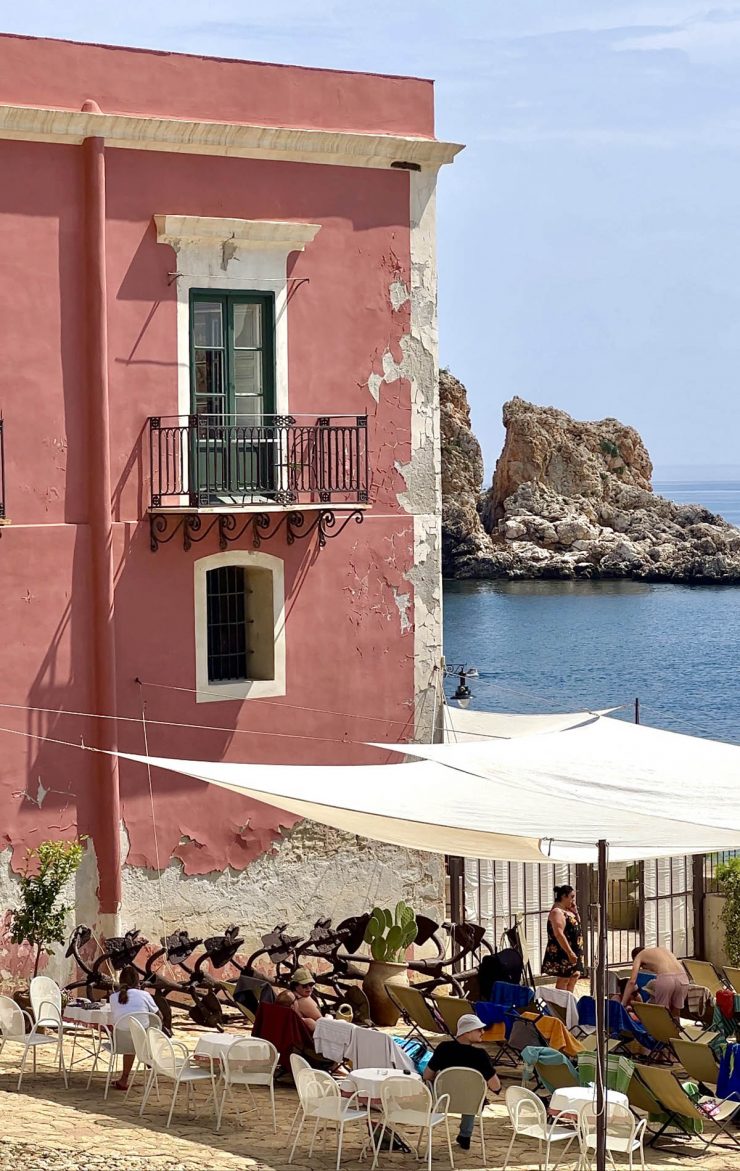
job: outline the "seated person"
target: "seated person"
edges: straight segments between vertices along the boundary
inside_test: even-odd
[[[284,989],[276,995],[274,1003],[284,1006],[292,1007],[296,1001],[296,997],[294,993],[288,989]]]
[[[689,979],[681,963],[667,948],[655,947],[635,948],[632,953],[633,964],[631,973],[622,997],[622,1003],[627,1007],[631,1004],[637,989],[637,977],[641,970],[655,975],[652,992],[654,1003],[667,1007],[673,1018],[678,1020],[684,1007],[689,985]]]
[[[472,1068],[482,1074],[489,1090],[498,1095],[501,1089],[501,1084],[491,1060],[485,1050],[474,1047],[480,1044],[485,1026],[479,1018],[472,1014],[464,1014],[459,1020],[456,1031],[456,1039],[440,1043],[435,1050],[424,1072],[423,1077],[425,1081],[433,1081],[436,1075],[443,1070],[454,1067]],[[464,1115],[461,1117],[460,1130],[456,1140],[458,1145],[464,1150],[469,1150],[476,1116]]]
[[[303,1020],[311,1034],[315,1031],[316,1023],[322,1015],[318,1005],[313,997],[313,992],[315,981],[310,971],[304,967],[298,967],[291,977],[290,988],[294,996],[293,1009]]]
[[[151,995],[140,987],[140,978],[137,969],[131,965],[126,965],[122,970],[118,979],[119,990],[110,996],[111,1023],[114,1027],[127,1016],[134,1014],[152,1014],[160,1016],[159,1010]],[[119,1051],[123,1054],[122,1073],[121,1078],[113,1084],[115,1089],[123,1091],[128,1090],[128,1079],[133,1065],[134,1055],[133,1043],[119,1036],[118,1041]]]

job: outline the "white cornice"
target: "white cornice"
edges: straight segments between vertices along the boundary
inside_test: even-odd
[[[158,243],[169,244],[177,248],[185,242],[209,243],[219,245],[231,242],[243,249],[253,249],[285,252],[301,251],[313,240],[320,229],[320,225],[299,222],[250,220],[165,214],[155,216]]]
[[[421,167],[437,168],[452,161],[463,146],[425,138],[320,130],[271,127],[234,123],[200,122],[166,118],[101,113],[0,104],[0,138],[78,144],[88,137],[103,137],[109,147],[239,157],[277,159],[386,169],[394,162],[416,164]]]

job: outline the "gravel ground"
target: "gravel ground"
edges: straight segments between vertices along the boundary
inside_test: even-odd
[[[112,1166],[117,1171],[204,1171],[203,1161],[174,1161],[169,1157],[155,1152],[146,1157],[127,1157],[117,1154],[87,1153],[83,1150],[69,1151],[50,1148],[33,1143],[12,1143],[0,1146],[0,1171],[111,1171]],[[244,1159],[233,1161],[233,1168],[244,1168]]]

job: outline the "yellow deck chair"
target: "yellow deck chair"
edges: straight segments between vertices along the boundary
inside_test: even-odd
[[[683,965],[692,983],[705,988],[713,995],[726,986],[712,963],[706,961],[691,959],[684,959]]]
[[[389,998],[398,1010],[405,1023],[410,1027],[408,1036],[416,1035],[422,1040],[426,1042],[429,1034],[439,1036],[443,1034],[442,1026],[433,1015],[422,993],[410,987],[406,987],[388,982],[385,986],[385,990]]]
[[[652,1139],[653,1144],[670,1125],[676,1125],[684,1132],[692,1133],[708,1148],[722,1135],[730,1139],[740,1150],[740,1140],[729,1130],[727,1125],[740,1109],[740,1102],[711,1099],[711,1114],[705,1101],[700,1109],[693,1103],[669,1069],[656,1066],[638,1066],[639,1077],[658,1103],[661,1111],[667,1118],[660,1130]],[[697,1123],[717,1125],[717,1133],[707,1140],[697,1127]]]
[[[455,997],[434,993],[433,998],[435,1006],[445,1026],[451,1037],[456,1037],[457,1024],[462,1016],[468,1014],[475,1014],[474,1006],[467,1000],[459,997]]]
[[[726,978],[735,994],[740,994],[740,968],[727,966],[723,970]]]
[[[708,1044],[680,1039],[674,1039],[672,1045],[676,1055],[690,1078],[709,1088],[712,1092],[716,1092],[719,1073],[719,1066],[713,1051]]]

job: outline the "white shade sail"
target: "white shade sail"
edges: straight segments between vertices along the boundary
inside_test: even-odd
[[[395,746],[399,752],[428,758],[420,762],[391,765],[284,766],[182,760],[121,754],[127,758],[202,780],[353,834],[429,851],[470,857],[532,861],[593,861],[597,841],[606,839],[612,860],[630,860],[676,854],[705,853],[740,848],[740,747],[675,734],[595,716],[587,723],[562,731],[475,743]]]
[[[529,714],[489,712],[459,708],[451,704],[444,704],[443,712],[444,741],[451,743],[477,742],[498,738],[511,738],[527,735],[561,731],[575,727],[605,713],[585,711],[572,713]]]

